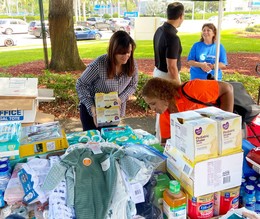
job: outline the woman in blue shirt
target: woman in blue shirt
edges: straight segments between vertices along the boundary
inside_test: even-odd
[[[196,78],[201,79],[210,79],[214,76],[216,59],[216,45],[215,41],[216,41],[217,30],[213,23],[207,23],[202,26],[202,33],[200,41],[195,43],[192,47],[188,56],[188,63],[190,66],[190,78],[191,80]],[[227,63],[227,57],[226,52],[222,44],[220,44],[219,65],[218,76],[218,80],[222,80],[222,69],[226,67]]]

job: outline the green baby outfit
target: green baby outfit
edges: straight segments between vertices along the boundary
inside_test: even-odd
[[[71,168],[75,168],[74,205],[77,219],[104,219],[114,193],[115,185],[117,176],[115,163],[117,158],[124,155],[124,151],[106,147],[102,147],[102,153],[98,154],[93,154],[91,149],[87,148],[75,149],[64,158],[56,167],[51,169],[43,185],[42,189],[47,191],[54,189],[57,185],[65,176],[67,170]],[[86,166],[86,159],[91,162],[90,165]]]

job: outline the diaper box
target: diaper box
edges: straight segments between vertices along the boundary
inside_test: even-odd
[[[113,106],[117,106],[119,105],[118,98],[118,93],[116,92],[112,92],[108,93],[96,93],[95,96],[95,100],[96,108],[103,108],[107,109],[112,107]]]
[[[197,113],[193,111],[186,111],[179,113],[174,113],[170,115],[171,131],[171,140],[173,145],[185,154],[186,157],[193,163],[211,158],[218,157],[218,147],[219,141],[218,143],[217,128],[217,122],[209,118],[204,117]]]
[[[96,108],[97,120],[98,126],[100,127],[111,126],[118,125],[120,121],[120,111],[119,106],[114,106],[107,109],[105,108]]]
[[[195,164],[193,164],[186,158],[184,154],[175,147],[171,147],[171,151],[165,151],[164,154],[168,157],[166,163],[167,172],[171,175],[176,179],[180,181],[182,186],[190,195],[195,197],[205,195],[214,192],[220,191],[241,185],[243,156],[243,152],[236,153],[206,160],[198,162]]]
[[[96,108],[97,122],[99,127],[111,126],[118,125],[120,121],[120,108],[118,100],[118,93],[116,92],[112,92],[108,93],[96,93],[95,96],[95,104]]]
[[[204,108],[196,110],[195,111],[206,117],[207,117],[216,121],[218,125],[219,148],[218,151],[219,151],[219,155],[222,155],[234,153],[238,152],[242,150],[242,138],[241,117],[240,115],[229,112],[227,112],[215,107],[206,107],[208,108]]]

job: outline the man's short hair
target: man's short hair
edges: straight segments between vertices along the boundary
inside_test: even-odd
[[[173,2],[175,3],[170,3],[167,8],[167,19],[170,20],[176,20],[184,14],[184,7],[182,3],[178,2]]]

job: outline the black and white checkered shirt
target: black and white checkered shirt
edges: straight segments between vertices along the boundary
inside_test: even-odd
[[[127,98],[135,92],[138,82],[138,73],[137,64],[135,61],[135,71],[132,77],[128,77],[124,72],[118,76],[116,76],[112,79],[108,79],[107,72],[107,56],[106,54],[99,57],[89,64],[78,80],[77,79],[76,88],[80,102],[80,103],[85,105],[90,115],[92,115],[91,110],[91,106],[93,106],[95,101],[95,93],[101,93],[118,92],[119,97],[122,103],[121,108],[121,113],[120,111],[121,117],[125,115],[126,104]]]

